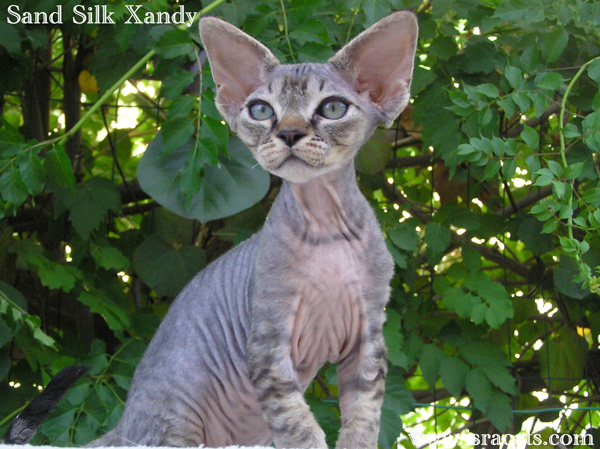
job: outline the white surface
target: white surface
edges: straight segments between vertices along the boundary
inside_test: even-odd
[[[32,446],[28,444],[22,446],[18,446],[7,444],[0,444],[0,449],[23,449],[27,448],[36,449],[60,449],[54,446]],[[222,449],[242,449],[240,448],[249,449],[273,449],[268,446],[227,446],[227,448]],[[122,447],[122,448],[116,447],[106,448],[109,449],[131,449],[133,446]],[[144,449],[148,446],[134,446],[138,449]],[[160,449],[162,448],[156,447],[148,448],[149,449]]]

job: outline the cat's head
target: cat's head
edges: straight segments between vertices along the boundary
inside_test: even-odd
[[[235,27],[219,19],[211,17],[200,19],[200,34],[211,65],[213,77],[217,86],[216,104],[218,109],[230,126],[250,149],[261,166],[273,174],[293,182],[304,182],[340,167],[350,161],[378,125],[390,126],[408,103],[417,35],[417,21],[412,13],[401,11],[382,19],[347,44],[325,64],[281,64],[265,46]]]

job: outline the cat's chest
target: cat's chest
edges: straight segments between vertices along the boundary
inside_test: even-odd
[[[340,240],[315,246],[308,246],[298,249],[296,253],[297,267],[291,279],[297,293],[291,336],[292,359],[301,377],[311,378],[321,365],[326,361],[336,362],[346,356],[359,341],[362,327],[364,300],[362,293],[367,274],[365,265],[362,244]]]

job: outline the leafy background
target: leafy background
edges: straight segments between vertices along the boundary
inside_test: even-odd
[[[200,11],[222,17],[260,39],[284,62],[324,61],[356,34],[395,9],[411,9],[419,15],[420,35],[411,104],[391,130],[379,130],[357,159],[360,186],[376,210],[397,266],[385,330],[390,366],[382,418],[381,447],[427,447],[410,436],[424,434],[434,437],[496,432],[536,434],[545,442],[552,432],[594,436],[598,441],[600,360],[599,241],[600,61],[600,3],[589,0],[255,0],[216,2],[149,0],[140,11]],[[79,362],[93,366],[88,376],[72,389],[42,427],[34,442],[82,446],[117,423],[135,366],[174,296],[199,269],[258,230],[281,183],[258,168],[215,111],[211,77],[195,26],[125,24],[128,13],[122,0],[108,2],[116,25],[73,24],[69,12],[79,1],[64,1],[64,25],[7,25],[7,0],[0,1],[0,361],[0,431],[60,368]],[[339,425],[335,368],[327,365],[307,391],[307,398],[333,445]],[[55,11],[58,0],[36,1],[19,2],[22,11]]]

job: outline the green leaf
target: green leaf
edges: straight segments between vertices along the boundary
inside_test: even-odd
[[[473,311],[477,307],[483,303],[479,297],[471,294],[472,293],[465,292],[461,289],[456,287],[450,287],[445,290],[443,294],[443,301],[447,308],[451,310],[455,310],[458,315],[462,318],[471,318]]]
[[[600,152],[600,109],[586,116],[581,123],[582,125],[582,132],[586,145],[592,150]]]
[[[492,328],[497,329],[507,319],[513,317],[513,310],[510,298],[503,285],[490,279],[481,272],[471,272],[465,280],[465,286],[479,294],[487,307],[478,306],[476,315],[472,313],[471,317],[475,323],[480,322],[482,313],[486,321]]]
[[[582,200],[583,198],[584,202],[592,206],[596,207],[600,206],[600,188],[596,187],[585,190],[582,195]]]
[[[387,15],[391,12],[390,2],[387,0],[372,0],[363,2],[362,6],[365,16],[365,26],[368,27]]]
[[[181,117],[187,117],[191,112],[195,101],[193,97],[189,95],[183,95],[177,97],[170,103],[169,108],[167,112],[167,116],[168,120]]]
[[[402,421],[399,416],[414,410],[414,399],[411,393],[407,388],[404,382],[403,371],[398,368],[391,366],[388,371],[386,379],[386,388],[382,407],[381,430],[379,434],[379,443],[382,447],[389,448],[393,447],[402,430]]]
[[[402,350],[402,346],[403,340],[401,332],[402,317],[393,309],[389,309],[387,312],[387,319],[383,331],[388,351],[387,359],[393,365],[407,369],[411,367],[406,356]]]
[[[496,176],[500,170],[501,168],[501,161],[498,159],[491,159],[486,165],[484,169],[484,173],[483,180],[486,180]]]
[[[598,84],[600,85],[600,59],[597,59],[588,66],[587,70],[588,76],[592,79]]]
[[[397,225],[395,229],[388,231],[388,236],[395,246],[410,253],[414,253],[417,251],[419,243],[419,237],[413,225],[408,222],[404,222]]]
[[[0,176],[0,192],[2,199],[7,202],[11,203],[16,207],[24,203],[28,196],[28,191],[26,186],[21,179],[18,171],[14,164],[11,164],[10,168]]]
[[[523,112],[527,112],[531,105],[531,100],[529,96],[526,92],[514,92],[510,95],[512,99],[517,106],[519,111]]]
[[[551,160],[547,160],[547,163],[549,168],[554,175],[558,178],[562,177],[563,173],[563,166],[559,163],[555,161]]]
[[[0,21],[0,46],[4,47],[8,52],[16,57],[22,56],[22,52],[21,48],[22,40],[19,34],[19,27],[9,23],[7,19],[4,19]],[[6,11],[5,9],[3,16],[7,18]],[[14,16],[13,19],[14,22]]]
[[[445,357],[444,353],[434,344],[428,344],[423,347],[420,358],[420,363],[421,371],[425,380],[429,384],[430,388],[434,388],[439,375],[440,364]]]
[[[197,223],[193,220],[182,217],[162,207],[156,207],[153,211],[151,215],[146,215],[142,222],[142,230],[149,234],[154,232],[168,242],[184,244],[189,243],[193,241],[197,231]],[[264,222],[264,214],[261,222]]]
[[[522,75],[521,70],[516,67],[512,66],[505,66],[504,74],[510,85],[513,89],[518,89],[522,79]]]
[[[539,176],[534,184],[536,186],[541,186],[539,187],[547,186],[551,184],[552,184],[554,178],[543,175],[544,176]]]
[[[542,235],[542,224],[537,220],[533,218],[527,218],[522,221],[518,229],[518,237],[525,245],[528,250],[532,251],[535,256],[539,256],[554,249],[554,242],[552,237],[548,235]],[[557,223],[553,221],[552,223]]]
[[[390,159],[392,158],[393,154],[390,150],[390,145],[392,141],[388,130],[382,130],[378,129],[374,133],[372,137],[367,141],[359,151],[355,158],[356,170],[359,172],[373,175],[381,173]]]
[[[384,408],[388,408],[400,414],[405,414],[414,410],[414,398],[412,394],[405,385],[404,376],[404,370],[393,366],[391,366],[388,370],[386,378],[386,387],[384,399]]]
[[[447,92],[450,99],[453,103],[461,108],[469,109],[473,106],[470,101],[466,93],[462,91],[458,90],[452,90]]]
[[[396,442],[402,431],[402,420],[399,415],[399,412],[388,406],[385,402],[385,396],[384,398],[384,405],[381,410],[380,427],[380,431],[378,435],[378,442],[381,447],[390,448],[395,447]]]
[[[0,348],[4,347],[7,343],[11,341],[13,334],[13,329],[7,325],[5,321],[0,317]],[[5,378],[0,374],[0,380],[2,380]]]
[[[187,86],[193,82],[195,75],[188,71],[182,69],[178,69],[166,77],[161,84],[161,95],[166,99],[173,99],[179,96]]]
[[[43,345],[49,347],[55,347],[56,341],[45,333],[43,331],[38,324],[34,326],[30,325],[34,339]]]
[[[2,349],[0,345],[0,381],[4,381],[10,371],[12,365],[12,361],[8,350]],[[1,321],[0,323],[0,329],[1,327]]]
[[[37,195],[42,192],[46,181],[46,173],[41,159],[31,151],[30,151],[26,160],[19,164],[19,172],[21,179],[25,185],[29,194],[33,195]]]
[[[473,369],[467,374],[465,382],[466,389],[473,401],[473,405],[485,414],[488,409],[488,405],[490,404],[493,389],[490,382],[483,372],[479,369]]]
[[[572,139],[572,138],[581,136],[581,134],[575,123],[567,123],[563,129],[563,133],[566,138],[568,139]]]
[[[82,303],[90,307],[90,310],[94,313],[98,313],[103,317],[110,329],[115,330],[121,330],[129,326],[129,320],[125,311],[106,294],[100,291],[84,291],[79,295],[78,300]]]
[[[206,264],[206,256],[201,248],[191,245],[183,245],[175,247],[154,233],[146,238],[134,252],[133,266],[139,276],[147,285],[156,290],[160,296],[172,296],[178,294],[181,290]]]
[[[461,392],[465,385],[465,381],[469,368],[463,361],[456,357],[447,357],[441,362],[439,370],[442,381],[444,385],[451,395],[458,399],[462,396]]]
[[[524,124],[523,129],[521,133],[521,137],[528,146],[533,150],[537,150],[539,146],[539,136],[537,132],[532,128]]]
[[[474,246],[467,244],[468,245],[463,245],[461,250],[463,261],[469,270],[470,271],[477,271],[481,268],[482,264],[481,257],[479,252]]]
[[[70,161],[63,147],[56,144],[46,155],[44,159],[44,167],[48,177],[47,181],[51,184],[51,190],[53,190],[57,187],[61,188],[72,187],[75,185],[75,179]]]
[[[463,345],[459,349],[460,355],[469,363],[474,366],[480,367],[483,369],[499,369],[499,367],[509,367],[510,365],[506,354],[501,349],[490,342],[486,341],[474,341]]]
[[[425,236],[424,240],[427,245],[428,260],[433,260],[443,253],[450,243],[451,235],[450,229],[436,222],[429,222],[425,228]]]
[[[227,126],[220,120],[215,120],[208,117],[204,119],[200,129],[200,137],[210,139],[216,143],[218,147],[226,148],[229,141],[229,130]]]
[[[40,278],[42,285],[43,285],[51,289],[61,289],[66,292],[70,292],[74,287],[77,280],[81,278],[81,273],[74,267],[53,262],[48,260],[47,263],[41,264],[38,267],[38,271],[37,273]]]
[[[581,337],[573,330],[567,327],[562,327],[555,334],[554,338],[548,340],[546,343],[548,347],[544,346],[538,352],[540,363],[540,375],[545,381],[547,385],[551,386],[553,392],[559,392],[568,390],[579,383],[580,379],[583,375],[587,349],[587,343],[585,339]]]
[[[8,304],[5,300],[5,298],[9,299],[13,304],[10,304],[11,309],[15,305],[19,308],[26,312],[28,308],[27,301],[21,292],[5,282],[0,280],[0,303]],[[5,310],[0,309],[0,313],[6,313]]]
[[[98,228],[105,218],[105,214],[109,211],[116,213],[120,213],[120,196],[114,184],[105,178],[94,177],[77,185],[73,194],[65,199],[65,204],[69,210],[69,219],[80,236],[86,241],[89,237],[90,233]]]
[[[92,243],[90,250],[92,256],[98,265],[106,269],[125,270],[129,269],[129,259],[115,247],[110,245],[106,240],[101,240],[95,243]]]
[[[547,221],[546,224],[545,222],[541,231],[542,234],[550,234],[554,232],[557,228],[559,223],[558,221]]]
[[[168,152],[185,144],[192,136],[194,132],[194,119],[187,117],[179,117],[166,121],[161,128],[161,133],[163,136],[164,151]]]
[[[507,117],[510,118],[513,116],[516,111],[515,103],[510,96],[508,96],[498,101],[497,103],[504,111]]]
[[[542,39],[542,54],[548,63],[555,62],[560,57],[568,42],[568,33],[564,28],[560,27],[544,35]]]
[[[509,397],[498,390],[494,388],[489,395],[489,405],[485,412],[493,425],[501,432],[505,432],[509,429],[512,422],[513,413],[512,410],[512,405]]]
[[[165,208],[186,218],[195,218],[203,222],[217,219],[232,215],[251,206],[260,200],[267,192],[269,185],[269,174],[261,169],[252,158],[250,153],[238,139],[231,139],[228,148],[229,157],[219,156],[219,166],[205,166],[201,186],[194,197],[188,203],[176,181],[179,172],[184,165],[193,146],[190,142],[168,154],[162,153],[162,136],[160,132],[149,145],[138,166],[138,178],[141,188]]]
[[[490,98],[497,98],[499,97],[499,93],[498,88],[494,85],[489,83],[485,83],[480,85],[476,86],[477,90],[487,97]]]
[[[519,394],[519,390],[516,384],[516,379],[512,376],[507,368],[501,366],[494,368],[486,367],[482,368],[482,370],[488,378],[495,386],[499,388],[506,393],[511,395],[518,396]]]
[[[166,59],[171,59],[180,56],[186,55],[193,50],[193,45],[190,37],[190,33],[184,30],[175,28],[167,31],[162,34],[155,45],[154,48],[157,54]]]
[[[386,245],[396,265],[402,270],[406,269],[408,266],[407,259],[408,261],[408,256],[388,241],[386,241]]]
[[[456,154],[460,156],[466,156],[470,154],[475,153],[477,152],[476,147],[475,149],[473,145],[465,143],[466,144],[462,144],[457,147]]]
[[[577,284],[574,280],[575,275],[574,270],[569,270],[565,268],[559,267],[554,269],[553,274],[553,280],[555,288],[562,294],[575,299],[583,299],[590,295],[588,289],[582,289],[580,284]]]
[[[563,81],[562,77],[559,73],[553,72],[546,72],[543,76],[539,82],[538,87],[555,91],[559,89]]]
[[[555,198],[560,199],[564,197],[566,189],[566,184],[562,182],[558,181],[553,181],[552,184],[552,190]]]
[[[69,446],[71,442],[70,437],[70,429],[75,417],[75,414],[77,410],[72,408],[56,417],[51,417],[43,422],[40,428],[40,432],[46,436],[52,443],[58,446]]]

